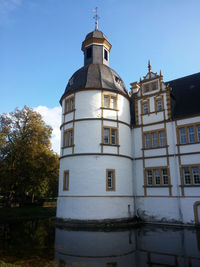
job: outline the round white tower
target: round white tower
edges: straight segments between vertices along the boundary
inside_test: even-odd
[[[133,217],[134,210],[132,176],[131,138],[130,119],[130,111],[129,96],[121,79],[115,71],[108,67],[109,63],[109,54],[111,45],[105,35],[100,30],[96,30],[88,34],[82,44],[82,50],[84,53],[84,66],[72,75],[61,98],[60,102],[62,106],[61,143],[60,171],[59,184],[59,193],[57,205],[57,218],[67,221],[82,221],[86,223],[91,220],[97,222],[102,222],[102,220],[126,220]]]

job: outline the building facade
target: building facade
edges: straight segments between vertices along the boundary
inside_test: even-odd
[[[200,98],[200,73],[165,83],[162,74],[153,73],[149,62],[147,75],[138,82],[131,83],[131,91],[128,93],[120,76],[109,67],[109,54],[111,46],[106,36],[97,29],[87,35],[82,45],[82,50],[84,54],[84,66],[72,75],[60,100],[62,107],[61,144],[59,189],[57,217],[64,220],[71,220],[87,222],[91,221],[100,222],[104,220],[128,220],[136,216],[146,221],[157,221],[179,223],[200,223],[200,110],[198,102]]]

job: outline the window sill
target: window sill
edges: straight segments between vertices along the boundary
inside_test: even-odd
[[[192,143],[178,144],[176,145],[179,146],[192,145],[196,144],[200,144],[200,142],[192,142]]]
[[[200,187],[200,184],[189,184],[187,185],[178,185],[181,187]]]
[[[144,188],[167,188],[172,187],[172,185],[143,185]]]
[[[170,145],[166,145],[164,146],[160,146],[148,148],[142,148],[142,150],[146,150],[157,149],[168,148],[169,146]]]
[[[116,144],[108,144],[100,143],[100,145],[109,146],[116,147],[120,147],[120,145]]]
[[[64,112],[63,115],[66,115],[71,113],[77,110],[75,109],[72,110],[68,112]]]
[[[75,146],[75,144],[74,144],[70,146],[63,146],[62,149],[69,148],[71,148]]]
[[[118,111],[120,110],[112,108],[101,107],[101,109],[109,110]]]
[[[116,192],[116,190],[114,189],[106,189],[107,192]]]

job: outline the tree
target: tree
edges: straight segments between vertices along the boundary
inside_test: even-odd
[[[59,166],[58,157],[51,149],[51,145],[50,140],[52,132],[52,128],[46,125],[40,114],[25,106],[22,110],[16,109],[15,111],[8,114],[4,114],[0,115],[0,195],[3,195],[7,201],[8,206],[13,202],[24,202],[31,198],[32,202],[36,199],[39,199],[43,197],[53,196],[57,195],[58,173]]]

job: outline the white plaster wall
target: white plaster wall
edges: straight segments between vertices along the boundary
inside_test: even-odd
[[[178,126],[186,124],[199,123],[200,121],[200,116],[196,116],[198,117],[194,117],[185,119],[177,120],[177,124]]]
[[[125,97],[119,94],[118,97],[118,111],[119,109],[118,116],[118,120],[125,122],[129,124],[130,124],[130,101]]]
[[[108,156],[92,155],[90,156],[78,156],[72,157],[62,158],[60,164],[59,194],[60,195],[87,195],[125,195],[133,195],[132,186],[132,162],[130,159],[114,156]],[[106,169],[115,169],[116,191],[106,191]],[[63,174],[66,169],[70,171],[69,191],[62,191],[63,183]]]
[[[177,142],[176,133],[176,128],[174,120],[173,122],[168,122],[166,125],[166,132],[167,138],[168,150],[169,154],[174,154],[178,153],[177,146],[176,147]]]
[[[184,153],[199,152],[200,150],[200,144],[186,144],[188,145],[186,145],[181,146],[180,144],[180,153]],[[190,155],[190,158],[192,158],[194,157]],[[200,157],[198,154],[199,158],[200,158]]]
[[[199,202],[200,200],[200,187],[196,186],[198,187],[184,187],[184,190],[185,196],[199,196]]]
[[[181,164],[183,165],[198,164],[200,163],[200,155],[198,154],[194,154],[192,155],[187,155],[181,156]]]
[[[139,196],[144,195],[144,186],[143,188],[144,182],[143,165],[143,164],[142,160],[134,160],[133,163],[133,167],[134,171],[133,171],[135,175],[133,178],[133,183],[134,191],[136,196],[141,195]]]
[[[103,118],[115,120],[117,120],[117,111],[113,110],[111,110],[103,109]]]
[[[159,112],[156,114],[143,115],[143,124],[147,124],[151,123],[158,122],[162,121],[164,119],[163,112]]]
[[[150,131],[153,131],[161,129],[164,129],[164,124],[163,123],[159,123],[159,124],[144,126],[143,129],[144,132]]]
[[[181,184],[180,177],[178,161],[178,157],[174,156],[175,157],[170,157],[169,160],[169,166],[170,176],[172,188],[172,195],[175,196],[179,196],[181,195],[181,191],[180,184]]]
[[[62,131],[64,131],[68,129],[73,128],[73,123],[69,123],[67,124],[66,124],[62,127]]]
[[[75,115],[75,119],[90,118],[100,118],[101,116],[101,108],[100,110],[101,104],[101,91],[99,90],[88,90],[84,91],[81,91],[76,93],[75,98],[75,110],[76,108]]]
[[[132,153],[131,140],[131,132],[130,128],[126,125],[122,124],[119,123],[119,141],[120,149],[119,147],[120,153],[120,154],[124,155],[128,155],[128,156],[132,157]]]
[[[156,196],[154,195],[159,196],[169,196],[169,188],[167,187],[165,188],[157,186],[159,187],[157,188],[154,187],[150,188],[148,186],[147,191],[147,195],[150,196]]]
[[[183,223],[193,223],[195,222],[194,213],[193,207],[195,202],[198,201],[200,201],[200,197],[196,198],[181,198],[181,203],[183,219]],[[198,193],[197,195],[199,195]]]
[[[165,156],[166,154],[166,148],[157,148],[155,149],[150,149],[144,150],[144,153],[145,157],[161,156]]]
[[[162,166],[167,166],[167,158],[162,157],[164,158],[159,158],[145,159],[145,165],[146,169],[148,167],[154,167],[159,166],[157,167]]]
[[[71,113],[68,113],[62,116],[64,116],[64,122],[67,122],[73,120],[73,112],[69,112]]]
[[[57,217],[76,219],[95,219],[118,218],[127,217],[128,209],[128,205],[131,205],[131,215],[134,211],[133,200],[132,175],[132,161],[126,158],[105,156],[78,156],[74,157],[63,158],[60,162],[59,196],[58,200]],[[106,169],[115,169],[115,191],[106,191]],[[69,191],[63,191],[63,174],[65,170],[69,170]]]
[[[133,197],[59,197],[58,199],[57,218],[71,219],[82,220],[94,220],[113,219],[128,218],[133,216],[134,212]],[[130,213],[128,210],[128,205],[130,205]]]
[[[132,139],[131,145],[132,145],[133,156],[134,158],[141,157],[142,157],[142,133],[141,128],[134,128],[131,133]]]
[[[182,197],[178,198],[174,197],[173,198],[167,197],[160,197],[162,198],[156,197],[146,197],[140,198],[139,196],[136,200],[137,212],[144,220],[148,221],[152,221],[175,222],[182,222],[186,224],[194,224],[194,213],[193,206],[196,201],[199,201],[199,198],[190,198]]]
[[[147,221],[161,221],[165,222],[169,221],[174,222],[179,222],[183,219],[180,216],[180,208],[178,204],[178,202],[176,198],[162,197],[161,198],[157,197],[138,197],[136,201],[137,212],[140,217]]]
[[[74,153],[99,153],[101,152],[101,148],[100,143],[102,142],[101,137],[101,121],[97,120],[94,120],[90,121],[79,121],[75,123],[74,132],[74,142],[75,146],[74,149]]]

